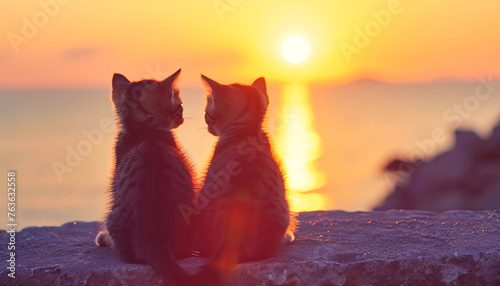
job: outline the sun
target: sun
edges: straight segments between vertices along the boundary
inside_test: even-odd
[[[294,63],[299,63],[304,61],[308,57],[310,50],[309,45],[306,39],[302,37],[298,36],[293,36],[288,38],[283,42],[282,47],[282,54],[285,59],[289,62]]]

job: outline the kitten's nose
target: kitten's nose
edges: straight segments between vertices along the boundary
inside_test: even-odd
[[[212,118],[208,112],[206,112],[205,115],[205,120],[208,125],[212,125],[214,122],[213,118]]]
[[[175,115],[178,116],[182,116],[183,112],[183,106],[182,104],[178,106],[175,112]]]

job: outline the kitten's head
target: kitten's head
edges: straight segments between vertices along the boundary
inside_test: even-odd
[[[179,70],[164,80],[163,81],[145,80],[131,83],[127,78],[120,74],[114,74],[112,81],[112,101],[121,124],[126,129],[132,130],[141,129],[145,130],[160,128],[174,129],[183,123],[183,105],[179,95],[179,91],[175,86],[176,80],[181,70]]]
[[[205,120],[208,126],[209,132],[215,136],[219,136],[233,132],[235,133],[250,132],[261,128],[269,103],[265,79],[262,77],[255,80],[253,84],[249,86],[248,85],[234,84],[228,85],[220,84],[202,74],[202,78],[209,88],[209,93],[207,97],[207,104],[205,110]]]

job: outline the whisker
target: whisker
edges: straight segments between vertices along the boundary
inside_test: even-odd
[[[196,127],[192,125],[186,125],[185,128],[187,130],[192,134],[190,135],[197,135],[201,133],[199,132],[204,132],[202,131],[206,130],[206,127]]]
[[[198,148],[206,143],[206,139],[211,138],[209,137],[210,133],[209,132],[205,132],[200,138],[197,143],[195,147],[196,148]]]
[[[205,124],[200,124],[200,122],[192,118],[185,118],[185,120],[184,125],[185,123],[187,127],[188,126],[193,127],[193,128],[197,126],[201,126]]]

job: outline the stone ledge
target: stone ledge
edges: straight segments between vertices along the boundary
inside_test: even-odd
[[[384,212],[362,212],[350,213],[338,211],[328,211],[301,213],[299,219],[301,223],[295,241],[274,258],[264,261],[241,264],[228,284],[233,285],[500,285],[500,210],[488,211],[452,211],[441,213],[391,210]],[[71,222],[58,227],[29,227],[17,233],[17,260],[15,281],[7,277],[8,270],[3,266],[0,279],[1,284],[20,285],[160,285],[160,281],[148,266],[124,264],[109,250],[95,246],[93,240],[99,226],[98,222]],[[181,261],[181,265],[190,271],[203,263],[201,259],[192,257]],[[0,257],[8,258],[6,246],[0,249]],[[1,241],[7,242],[7,232],[0,231]]]

